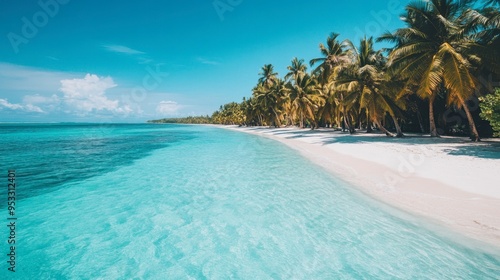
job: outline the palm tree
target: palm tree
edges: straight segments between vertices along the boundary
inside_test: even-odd
[[[281,126],[281,116],[283,108],[283,104],[286,100],[286,96],[284,95],[285,89],[285,85],[284,81],[280,79],[276,79],[271,87],[264,86],[260,84],[255,87],[253,91],[253,97],[256,103],[261,109],[263,113],[264,119],[269,125],[277,127]]]
[[[500,76],[500,12],[497,8],[491,7],[487,7],[481,10],[468,10],[463,17],[467,25],[466,29],[470,34],[472,41],[463,49],[471,56],[476,56],[480,59],[472,62],[482,70]]]
[[[375,93],[375,85],[382,76],[382,67],[385,62],[385,58],[383,56],[381,51],[375,51],[373,47],[373,39],[371,36],[368,40],[365,36],[360,42],[359,51],[351,42],[349,45],[349,51],[353,57],[353,61],[349,66],[350,71],[346,72],[351,74],[350,79],[358,86],[358,90],[354,92],[355,96],[363,97],[360,95],[366,94]],[[370,116],[370,112],[367,107],[360,106],[360,109],[365,109],[367,116],[367,132],[371,132]]]
[[[335,124],[340,128],[340,124],[339,122],[341,118],[340,115],[341,111],[340,110],[340,102],[337,95],[335,90],[333,84],[329,84],[319,88],[322,103],[319,107],[318,114],[318,118],[324,121],[327,125],[330,124],[332,125]]]
[[[396,43],[396,47],[391,51],[389,59],[389,69],[392,75],[398,75],[407,80],[407,86],[416,85],[417,89],[416,94],[429,102],[430,133],[434,137],[438,136],[434,118],[433,103],[441,86],[447,89],[449,104],[453,104],[464,109],[468,118],[472,141],[479,141],[479,136],[471,113],[466,104],[467,100],[473,96],[476,85],[476,80],[472,72],[471,64],[467,56],[463,52],[464,44],[468,43],[464,37],[464,27],[459,18],[468,7],[471,1],[434,0],[411,3],[406,8],[406,13],[403,20],[408,27],[399,29],[391,34],[385,34],[378,40],[386,40]]]
[[[304,64],[304,60],[303,59],[299,59],[295,57],[296,58],[292,58],[291,65],[286,67],[290,71],[284,76],[285,80],[296,79],[299,75],[303,75],[306,73],[307,69],[307,65]]]
[[[277,96],[275,96],[273,92],[266,87],[261,85],[259,85],[253,89],[253,97],[258,105],[262,110],[264,114],[264,118],[265,122],[272,126],[274,125],[275,127],[280,126],[279,115],[277,108]]]
[[[347,40],[340,42],[337,39],[339,34],[335,33],[331,33],[327,40],[326,46],[321,43],[319,45],[320,50],[323,57],[317,58],[310,60],[310,66],[312,67],[319,63],[319,65],[313,70],[313,74],[318,77],[319,82],[323,85],[327,83],[331,75],[335,73],[338,69],[347,63],[351,61],[350,57],[346,49],[347,45],[349,41]]]
[[[234,124],[242,125],[245,121],[245,117],[244,112],[242,109],[242,105],[235,102],[231,102],[224,105],[220,107],[218,111],[214,112],[212,116],[212,120],[216,123],[228,125],[236,125]]]
[[[318,65],[312,72],[317,78],[322,87],[335,88],[334,83],[337,73],[352,61],[350,54],[347,49],[347,48],[350,43],[349,39],[342,42],[338,41],[339,34],[335,33],[331,33],[327,39],[326,46],[320,43],[319,47],[323,57],[317,58],[310,60],[310,66]],[[354,133],[355,131],[350,118],[348,110],[345,106],[341,106],[338,110],[342,116],[343,121],[350,133]],[[332,98],[336,98],[342,103],[344,93],[334,90],[329,93],[333,94]],[[327,105],[333,105],[333,103],[328,103]],[[323,114],[328,113],[323,110]]]
[[[401,93],[401,89],[405,90],[404,82],[396,79],[386,74],[385,73],[382,80],[379,94],[383,96],[382,97],[384,102],[382,105],[385,110],[390,116],[392,118],[396,131],[396,137],[403,137],[404,135],[400,125],[397,118],[403,118],[403,110],[407,110],[408,106],[407,105],[408,101]]]
[[[365,110],[367,117],[367,132],[370,131],[372,121],[383,131],[389,136],[393,136],[382,125],[380,120],[384,118],[386,113],[390,114],[396,128],[398,137],[402,137],[403,135],[396,116],[399,111],[398,107],[393,96],[389,94],[388,87],[384,87],[386,83],[383,68],[386,60],[383,56],[381,51],[375,51],[373,47],[373,37],[365,38],[361,39],[359,50],[351,44],[349,49],[353,55],[353,62],[347,67],[340,72],[336,81],[340,89],[346,93],[344,100],[344,106],[352,106],[356,103],[359,103],[359,110]]]
[[[260,85],[268,87],[270,87],[276,82],[278,73],[274,72],[274,66],[271,64],[267,64],[262,67],[262,71],[258,74],[261,76],[258,81]]]
[[[246,101],[244,97],[242,105],[243,104],[242,108],[245,115],[247,126],[252,126],[256,125],[259,126],[263,125],[263,114],[260,106],[253,97],[248,98]]]
[[[275,110],[279,112],[278,118],[280,119],[280,124],[281,126],[281,121],[287,121],[288,124],[289,122],[290,109],[289,102],[289,98],[285,80],[279,78],[271,89],[276,98],[277,103],[276,106],[277,109]]]
[[[316,103],[318,98],[319,90],[316,79],[308,74],[303,75],[299,75],[296,80],[292,83],[287,83],[287,89],[289,92],[289,96],[291,104],[291,111],[294,117],[298,117],[300,127],[303,128],[305,127],[305,121],[310,120],[313,124],[313,129],[316,125],[315,120],[315,109],[317,109],[317,105]]]
[[[249,109],[250,102],[244,96],[243,99],[241,103],[240,104],[241,109],[243,113],[244,119],[244,123],[243,121],[242,125],[249,126],[251,125],[252,117],[250,113],[249,115],[250,110]]]

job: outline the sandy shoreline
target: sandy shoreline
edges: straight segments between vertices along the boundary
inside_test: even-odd
[[[417,136],[400,139],[386,137],[381,135],[360,133],[354,136],[329,129],[314,130],[291,128],[272,129],[268,128],[249,128],[233,126],[220,126],[227,129],[259,135],[277,140],[298,151],[305,157],[329,171],[337,177],[354,185],[371,197],[407,212],[421,216],[447,228],[487,245],[493,245],[500,250],[500,183],[497,176],[500,172],[500,142],[469,143],[465,139],[455,138],[431,139],[427,137]]]

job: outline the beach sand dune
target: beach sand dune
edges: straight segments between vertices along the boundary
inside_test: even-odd
[[[354,135],[328,129],[315,130],[292,128],[281,128],[277,129],[258,127],[244,127],[230,126],[226,128],[268,137],[277,140],[300,152],[304,157],[321,166],[339,178],[359,188],[362,192],[375,199],[405,211],[425,218],[437,225],[442,226],[486,244],[500,248],[500,141],[485,141],[481,143],[471,143],[465,138],[450,137],[434,138],[418,135],[402,138],[388,138],[384,135],[359,133]]]

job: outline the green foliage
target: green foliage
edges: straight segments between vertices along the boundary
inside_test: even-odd
[[[480,104],[481,112],[480,114],[481,118],[490,122],[490,124],[495,132],[494,137],[500,137],[500,88],[497,88],[495,93],[480,98],[481,103]]]
[[[210,124],[212,123],[212,119],[207,115],[208,116],[192,116],[181,118],[167,118],[156,120],[151,120],[147,122],[149,123],[160,123],[181,124]]]
[[[245,115],[243,110],[242,105],[235,102],[231,102],[220,107],[219,111],[214,112],[211,118],[214,124],[235,125],[240,125],[244,124],[245,120]]]

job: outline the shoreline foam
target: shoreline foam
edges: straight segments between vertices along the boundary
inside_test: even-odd
[[[314,130],[291,128],[278,128],[219,126],[219,127],[266,137],[279,141],[294,149],[314,163],[322,167],[339,178],[353,185],[370,197],[401,210],[423,217],[454,232],[482,243],[500,248],[500,184],[494,185],[497,174],[500,170],[500,143],[495,142],[491,143],[473,144],[459,138],[432,139],[420,136],[400,139],[390,138],[375,134],[358,134],[353,136],[328,129]]]

